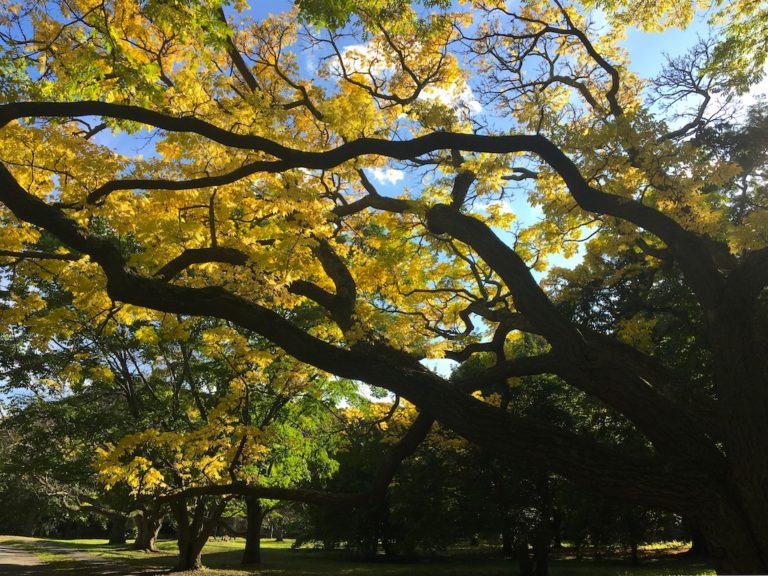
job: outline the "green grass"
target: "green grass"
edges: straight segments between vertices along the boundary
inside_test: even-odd
[[[206,576],[320,576],[334,574],[346,576],[509,576],[517,573],[517,563],[488,555],[456,553],[415,562],[401,563],[382,561],[374,563],[362,563],[331,556],[321,551],[308,549],[291,550],[291,541],[277,542],[270,540],[262,540],[262,566],[257,569],[243,569],[239,565],[244,543],[242,539],[227,540],[210,540],[203,552]],[[35,539],[11,540],[0,537],[6,543],[12,543],[33,551],[42,559],[57,567],[56,574],[85,574],[95,575],[100,572],[83,570],[72,573],[72,559],[65,554],[44,549],[46,544],[70,549],[112,561],[117,566],[124,567],[126,574],[165,570],[173,566],[177,550],[175,541],[158,541],[159,552],[153,554],[129,550],[131,545],[109,545],[106,540],[55,540]],[[597,562],[589,560],[580,562],[566,556],[551,561],[551,576],[619,576],[714,575],[714,571],[701,562],[682,556],[670,554],[672,547],[646,546],[644,562],[639,566],[632,566],[622,556]]]

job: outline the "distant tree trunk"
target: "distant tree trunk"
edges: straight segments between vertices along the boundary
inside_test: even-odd
[[[630,541],[631,559],[632,563],[636,566],[640,564],[638,550],[639,546],[637,541],[634,537],[630,537]]]
[[[639,547],[639,543],[642,537],[642,532],[641,528],[642,522],[640,516],[639,518],[637,508],[633,506],[628,506],[623,513],[627,531],[627,536],[630,547],[631,560],[634,565],[639,565],[640,563],[638,551]]]
[[[159,532],[162,525],[163,516],[156,512],[147,511],[135,516],[134,520],[137,531],[137,534],[133,545],[133,549],[149,552],[157,552],[156,543]]]
[[[28,536],[34,536],[37,528],[38,512],[36,506],[30,506],[27,513],[25,518],[24,525],[21,531],[21,535]]]
[[[515,555],[517,559],[521,576],[533,576],[534,572],[534,565],[529,553],[528,541],[527,536],[522,535],[515,543]]]
[[[381,504],[380,503],[369,508],[366,512],[366,518],[360,541],[361,552],[365,561],[373,562],[376,559],[378,552],[379,539],[381,534],[380,525],[381,527]]]
[[[538,494],[539,503],[540,520],[535,528],[533,548],[534,575],[539,576],[548,576],[548,564],[550,549],[554,533],[554,487],[547,473],[542,472],[536,479],[536,490]]]
[[[691,539],[691,548],[688,550],[687,554],[698,557],[705,557],[709,555],[709,546],[702,532],[694,526],[690,526],[689,531]]]
[[[509,526],[509,521],[505,519],[503,523],[501,535],[502,541],[502,548],[503,554],[505,558],[511,558],[515,555],[514,544],[514,538],[513,531],[510,525]]]
[[[553,542],[552,544],[555,549],[560,550],[564,548],[562,541],[562,534],[563,514],[561,510],[557,508],[554,509],[553,516],[552,530],[553,532]]]
[[[227,498],[213,500],[208,511],[208,498],[199,496],[195,501],[194,508],[191,519],[187,507],[187,502],[182,499],[172,502],[171,509],[177,524],[177,532],[179,555],[178,561],[173,571],[198,570],[202,568],[202,550],[219,521],[228,501]]]
[[[390,538],[389,509],[389,503],[386,498],[381,508],[379,525],[380,527],[380,540],[383,551],[386,557],[390,557],[394,556],[396,552],[392,546],[392,539]]]
[[[109,532],[108,543],[112,545],[125,544],[126,542],[126,528],[128,519],[124,516],[119,516],[115,515],[110,517],[109,526]]]
[[[533,573],[536,576],[548,576],[548,563],[550,547],[551,535],[548,529],[543,529],[537,534],[533,544],[533,560],[534,568]]]
[[[263,508],[259,499],[255,497],[248,497],[245,499],[246,507],[246,518],[247,520],[245,549],[243,554],[242,565],[253,565],[261,563],[260,533],[264,514]]]

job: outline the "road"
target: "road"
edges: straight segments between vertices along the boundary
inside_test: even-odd
[[[46,576],[51,574],[49,567],[30,552],[11,546],[4,542],[0,542],[0,575],[5,576]]]
[[[0,576],[148,576],[167,572],[167,568],[158,570],[155,566],[141,567],[126,565],[108,560],[65,546],[22,537],[0,536]],[[23,549],[18,544],[24,545],[25,541],[34,542],[37,547],[64,557],[65,563],[57,562],[47,564],[36,557],[33,553]]]

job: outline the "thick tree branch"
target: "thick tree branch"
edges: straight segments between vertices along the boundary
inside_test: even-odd
[[[388,487],[403,461],[413,454],[429,433],[434,422],[434,417],[422,411],[416,418],[400,441],[391,448],[386,457],[380,464],[373,480],[371,492],[376,499],[381,500],[385,495]]]
[[[68,261],[78,261],[85,256],[81,254],[56,253],[37,251],[20,251],[0,250],[0,257],[5,257],[14,258],[18,260],[31,259],[59,260]]]
[[[634,200],[605,193],[589,185],[573,162],[558,147],[541,135],[491,136],[437,132],[410,140],[398,141],[364,138],[351,141],[331,150],[316,152],[295,150],[259,136],[234,133],[193,117],[174,117],[138,107],[100,102],[25,102],[0,105],[0,126],[22,117],[64,117],[90,115],[100,115],[139,122],[166,130],[197,133],[223,145],[258,151],[274,156],[279,160],[254,162],[249,169],[274,172],[293,168],[330,169],[354,158],[365,155],[380,155],[402,160],[414,158],[440,149],[503,154],[517,152],[533,152],[558,172],[581,209],[594,213],[618,217],[645,229],[662,239],[671,249],[702,304],[709,309],[716,309],[724,283],[705,240],[684,229],[676,221],[653,208]],[[337,208],[337,214],[349,213],[349,206]],[[374,204],[371,200],[356,208],[361,209]]]
[[[291,293],[309,298],[330,312],[334,308],[335,295],[311,282],[303,280],[295,280],[289,285],[288,289]]]
[[[672,507],[672,502],[681,502],[691,488],[685,479],[702,484],[719,481],[717,468],[704,477],[688,471],[681,463],[677,482],[671,484],[663,466],[675,467],[674,459],[664,463],[624,454],[598,446],[575,435],[528,419],[515,417],[469,396],[462,390],[428,371],[415,358],[381,344],[360,343],[350,350],[338,348],[307,333],[275,312],[217,287],[199,288],[171,285],[161,280],[139,276],[127,267],[117,246],[106,240],[92,236],[62,212],[23,190],[5,167],[0,164],[0,200],[20,219],[47,230],[73,249],[88,255],[101,266],[107,278],[107,291],[112,299],[165,312],[220,318],[262,335],[297,359],[342,377],[355,379],[386,388],[404,397],[467,439],[514,457],[526,456],[554,470],[618,494]],[[551,316],[545,296],[532,293],[535,308]],[[460,142],[475,142],[473,135],[450,135]],[[437,134],[425,140],[430,145],[441,142],[446,134]],[[526,144],[540,142],[539,137],[521,137]],[[405,143],[410,152],[414,142],[424,146],[424,139]],[[499,141],[492,138],[480,140],[497,147]],[[385,148],[393,145],[398,151],[403,143],[386,143]],[[365,146],[377,141],[363,140]],[[445,206],[440,210],[455,211]]]
[[[636,371],[627,368],[637,364],[637,358],[620,354],[621,346],[607,343],[607,338],[591,338],[563,317],[536,282],[525,263],[514,251],[501,241],[487,225],[446,205],[437,205],[429,210],[427,216],[428,225],[433,232],[447,233],[472,247],[502,279],[511,291],[517,308],[551,343],[555,352],[565,359],[554,372],[576,387],[596,396],[628,417],[662,451],[706,457],[711,461],[718,462],[721,458],[703,430],[678,406],[670,399],[664,396]]]
[[[351,325],[351,318],[354,311],[357,295],[356,284],[348,268],[335,251],[328,241],[320,239],[313,252],[320,262],[325,272],[334,283],[336,290],[329,309],[336,323],[344,330],[348,329]]]
[[[195,264],[212,263],[223,263],[241,266],[247,264],[248,256],[236,248],[216,247],[211,248],[185,249],[180,255],[169,262],[160,269],[155,275],[159,278],[166,281],[172,280],[188,267]]]
[[[241,77],[251,91],[254,92],[260,88],[255,77],[247,65],[243,57],[234,42],[234,31],[230,31],[226,39],[227,52],[235,67],[238,71]],[[229,26],[223,8],[219,7],[216,11],[217,17],[224,25]]]
[[[577,331],[558,311],[532,276],[528,267],[519,255],[500,240],[487,225],[472,217],[463,214],[456,209],[445,205],[436,205],[427,211],[427,225],[432,232],[439,234],[447,234],[473,248],[479,255],[501,278],[510,290],[515,301],[516,308],[543,334],[554,344],[558,344],[563,349],[579,347],[580,336]],[[579,356],[579,350],[573,349],[572,354]]]
[[[399,213],[407,212],[413,209],[414,203],[407,200],[398,199],[381,196],[367,195],[353,202],[344,205],[336,206],[332,211],[337,217],[345,217],[362,211],[368,208],[372,208],[384,211]]]
[[[456,381],[455,385],[467,392],[473,392],[503,382],[512,377],[532,376],[546,374],[554,374],[560,366],[566,362],[563,358],[553,353],[534,356],[523,356],[499,362],[492,367],[485,370],[478,376],[469,377]]]
[[[95,204],[100,202],[114,191],[125,190],[169,190],[176,191],[197,189],[224,185],[233,183],[263,170],[262,163],[256,162],[247,164],[229,172],[214,176],[203,177],[186,180],[158,179],[131,179],[115,180],[105,183],[88,194],[86,198],[87,203]]]

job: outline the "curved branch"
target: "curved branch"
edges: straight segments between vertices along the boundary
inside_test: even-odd
[[[65,261],[78,261],[85,256],[81,254],[56,253],[37,251],[22,251],[0,250],[0,257],[5,257],[16,258],[17,260],[32,259],[60,260]]]
[[[473,392],[501,382],[513,377],[531,376],[545,374],[554,374],[565,361],[561,356],[553,353],[547,353],[542,355],[532,356],[523,356],[500,362],[476,376],[464,378],[455,382],[456,386],[468,392]]]
[[[288,291],[294,294],[306,297],[312,300],[330,312],[333,308],[335,295],[311,282],[299,279],[292,282],[288,287]]]
[[[115,180],[105,183],[88,194],[86,198],[87,203],[95,204],[101,201],[113,192],[121,190],[169,190],[174,191],[198,189],[224,185],[233,183],[258,172],[263,171],[263,164],[259,162],[253,162],[242,166],[229,172],[214,176],[201,177],[188,180],[156,179],[131,179]]]
[[[558,311],[532,276],[528,267],[519,255],[500,240],[488,226],[475,218],[463,214],[456,209],[446,205],[436,205],[427,211],[427,225],[433,233],[441,234],[446,233],[472,247],[489,266],[500,276],[512,293],[517,308],[533,325],[552,342],[565,349],[577,346],[581,338],[576,330]],[[574,355],[579,355],[578,350],[573,350]]]
[[[198,134],[223,145],[241,149],[260,150],[274,156],[282,157],[288,149],[266,138],[252,135],[240,134],[221,128],[192,116],[178,117],[165,114],[137,106],[93,101],[84,101],[80,102],[22,102],[0,105],[0,128],[16,119],[33,117],[42,118],[62,118],[86,116],[100,116],[135,122],[173,132],[185,132]]]
[[[327,240],[321,239],[312,251],[319,260],[325,272],[334,284],[336,291],[331,302],[330,310],[335,322],[344,330],[348,329],[351,325],[351,320],[357,297],[357,289],[355,281],[346,265]]]
[[[709,309],[716,309],[725,281],[714,262],[706,242],[694,233],[687,231],[673,219],[657,210],[634,200],[603,192],[589,185],[572,160],[553,143],[541,135],[490,136],[441,132],[432,133],[410,140],[396,141],[362,138],[345,143],[336,148],[319,152],[302,151],[286,147],[263,137],[233,133],[193,117],[178,118],[137,107],[99,102],[56,103],[50,102],[26,102],[0,105],[0,127],[15,118],[34,116],[64,116],[101,115],[140,122],[168,130],[196,133],[228,146],[260,151],[275,156],[280,160],[256,162],[250,165],[254,170],[277,171],[295,168],[330,169],[352,159],[366,155],[380,155],[402,160],[414,158],[440,149],[503,154],[518,152],[531,152],[536,154],[558,173],[581,208],[592,213],[614,216],[632,223],[656,235],[670,247],[702,304]],[[337,213],[348,213],[349,206],[338,208]],[[356,207],[361,209],[374,204],[371,196],[368,204]]]
[[[158,279],[143,277],[128,269],[118,247],[107,240],[93,236],[59,210],[24,190],[5,166],[0,165],[0,200],[20,219],[47,230],[73,249],[88,255],[101,266],[107,278],[107,293],[115,300],[166,312],[224,319],[263,336],[299,360],[342,377],[356,379],[391,390],[433,415],[445,425],[471,441],[512,457],[525,456],[575,479],[624,496],[675,508],[690,492],[694,481],[697,489],[721,480],[718,466],[713,466],[709,474],[688,471],[684,462],[677,465],[675,459],[662,461],[629,455],[601,446],[549,425],[513,416],[480,401],[421,366],[416,358],[385,345],[362,342],[350,349],[341,349],[309,334],[274,311],[217,287],[197,288],[172,285]],[[485,137],[466,134],[437,133],[410,141],[398,142],[364,139],[325,153],[300,153],[290,161],[335,162],[348,155],[378,149],[394,157],[417,154],[436,147],[497,151],[501,148],[534,149],[547,159],[565,157],[553,144],[538,136]],[[531,293],[532,310],[542,310],[549,319],[559,323],[545,298],[526,282],[522,289]],[[595,193],[610,206],[622,210],[627,201],[591,189],[573,192],[586,195],[589,202]],[[574,165],[559,166],[566,183],[577,185],[584,182]],[[650,223],[674,234],[679,232],[666,217],[659,215],[663,220]],[[688,438],[689,434],[676,435],[666,430],[656,432],[672,442]],[[632,207],[644,218],[652,220],[653,209]],[[464,216],[446,205],[437,209],[453,218],[453,213]],[[611,400],[621,399],[622,389],[616,385]],[[685,428],[685,419],[673,420],[671,427]],[[587,379],[596,377],[587,370],[575,375]],[[671,483],[669,471],[674,468],[676,481]],[[651,419],[655,413],[652,408],[647,415]],[[0,116],[8,110],[0,107]]]
[[[593,335],[576,327],[561,314],[536,282],[525,263],[514,251],[501,241],[487,225],[446,205],[436,205],[427,212],[428,227],[434,232],[449,234],[473,248],[502,279],[512,293],[516,307],[551,343],[554,351],[564,358],[549,369],[581,390],[596,396],[625,415],[661,450],[718,462],[722,458],[702,429],[686,413],[683,408],[662,394],[640,375],[642,371],[627,370],[629,366],[635,366],[638,362],[636,349],[623,355],[621,346],[613,344],[612,339]]]
[[[236,248],[212,247],[210,248],[185,249],[182,254],[172,260],[162,267],[155,275],[157,277],[166,281],[170,281],[191,265],[209,263],[225,263],[235,265],[245,265],[248,259],[247,255]]]

